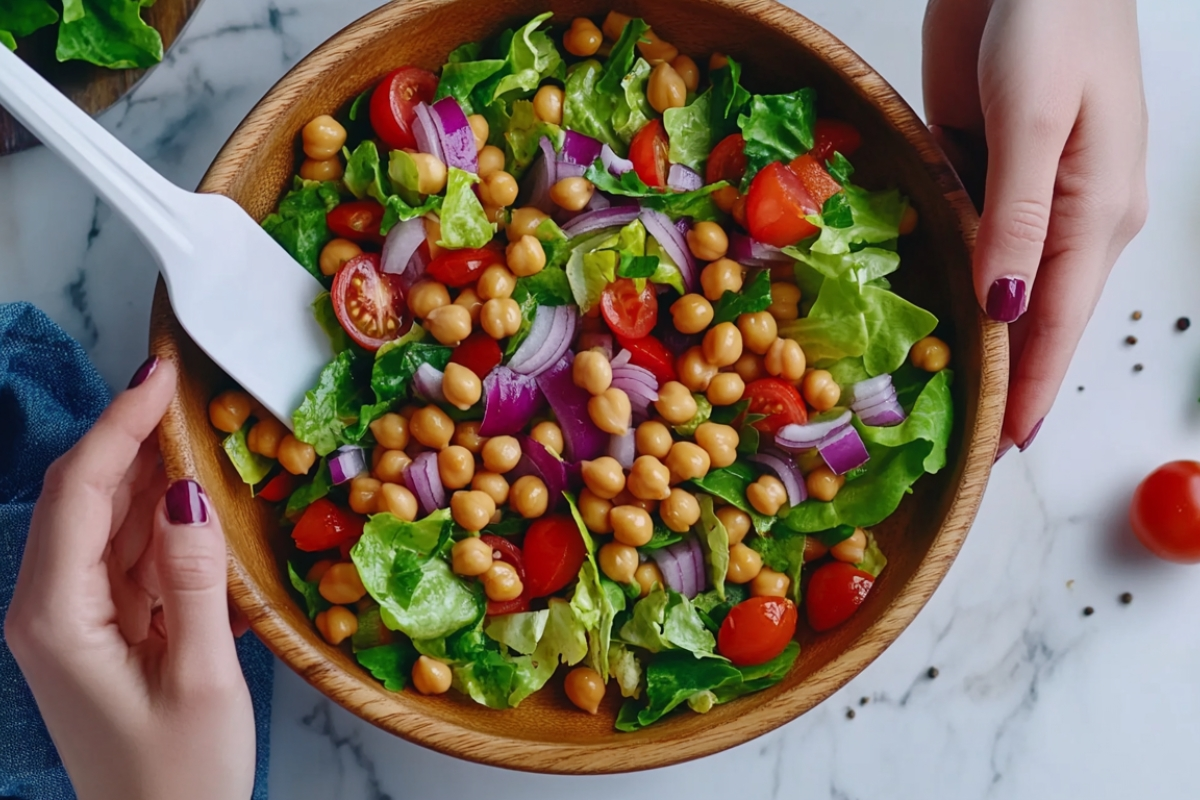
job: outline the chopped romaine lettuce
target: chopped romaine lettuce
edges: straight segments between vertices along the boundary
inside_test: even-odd
[[[663,115],[664,126],[669,139],[669,160],[673,163],[679,163],[703,174],[709,154],[714,144],[711,123],[711,112],[712,92],[708,90],[694,99],[691,103],[683,107],[667,109]]]
[[[642,665],[635,652],[630,648],[619,642],[614,642],[611,647],[609,657],[609,665],[610,673],[618,684],[622,697],[636,699],[640,697],[641,691]]]
[[[325,182],[305,181],[297,177],[292,190],[282,199],[276,212],[267,216],[262,223],[262,227],[294,258],[315,277],[328,283],[328,278],[322,274],[319,268],[319,257],[321,250],[331,237],[326,221],[326,214],[340,203],[338,187],[335,182]]]
[[[410,642],[398,641],[356,651],[355,656],[361,666],[368,670],[389,691],[398,692],[404,689],[414,666],[420,654]]]
[[[712,469],[704,476],[690,481],[696,487],[733,505],[751,516],[756,531],[765,532],[774,524],[776,517],[762,515],[751,506],[746,499],[746,489],[757,477],[757,473],[743,462],[738,461],[728,467]]]
[[[715,513],[713,499],[710,495],[701,493],[697,496],[701,513],[697,534],[704,550],[706,562],[709,568],[709,579],[714,591],[721,600],[725,599],[725,583],[728,571],[730,546],[728,532]]]
[[[534,652],[545,631],[549,614],[548,610],[535,611],[506,614],[488,618],[484,626],[484,633],[494,640],[522,655],[529,655]]]
[[[274,460],[258,454],[251,451],[247,443],[247,436],[252,425],[249,421],[241,429],[227,436],[222,443],[223,448],[239,475],[245,483],[252,487],[262,482],[270,472],[274,465]]]
[[[16,49],[16,38],[22,38],[42,28],[58,21],[59,15],[51,5],[44,0],[21,0],[15,3],[7,3],[0,7],[0,43],[12,50]]]
[[[489,221],[479,199],[471,187],[480,181],[478,177],[458,168],[449,167],[446,194],[440,213],[441,235],[438,245],[447,249],[482,248],[491,241],[496,231],[496,226]]]
[[[512,105],[512,111],[504,136],[506,156],[506,169],[516,178],[521,178],[529,167],[541,153],[540,142],[543,137],[549,139],[555,150],[561,150],[566,135],[560,126],[542,121],[535,115],[532,102],[525,100],[517,100]]]
[[[749,104],[751,97],[750,92],[740,85],[741,65],[732,58],[727,58],[727,65],[711,72],[710,128],[711,132],[710,149],[728,136],[739,131],[739,117]]]
[[[747,158],[747,167],[742,188],[746,188],[760,169],[775,161],[788,162],[811,149],[814,143],[813,128],[815,121],[815,91],[806,87],[795,92],[781,95],[756,95],[751,98],[748,111],[739,116],[738,122],[745,140],[745,154]]]
[[[360,143],[352,153],[348,148],[343,148],[343,154],[346,160],[343,182],[347,189],[357,198],[371,197],[384,204],[392,193],[390,184],[382,169],[379,153],[374,140],[368,139]]]
[[[646,90],[651,68],[650,64],[640,57],[622,78],[620,83],[621,91],[617,96],[612,118],[614,132],[623,141],[631,141],[634,135],[656,115],[647,98]]]
[[[722,181],[705,186],[698,190],[683,192],[664,192],[647,186],[632,169],[619,177],[613,176],[603,165],[599,158],[595,163],[586,170],[585,177],[601,191],[622,196],[636,198],[642,207],[658,210],[674,220],[685,217],[700,221],[718,220],[723,216],[710,195],[729,184]]]
[[[330,293],[323,290],[313,302],[312,308],[315,319],[329,337],[332,348],[335,353],[340,353],[351,348],[352,342],[336,315]]]
[[[788,576],[790,580],[790,596],[798,606],[801,602],[801,593],[800,574],[804,561],[805,535],[778,525],[770,532],[747,537],[746,544],[760,554],[765,565]]]
[[[289,579],[292,586],[304,599],[307,613],[310,620],[315,618],[317,614],[329,608],[331,604],[319,593],[317,581],[308,581],[297,572],[290,560],[288,566]]]
[[[909,203],[896,189],[871,192],[851,184],[845,184],[842,193],[834,197],[844,197],[850,225],[828,226],[820,216],[808,217],[809,221],[821,229],[820,235],[811,246],[812,252],[836,255],[850,252],[864,245],[886,245],[898,239],[900,221]],[[845,212],[841,213],[839,222],[844,222]]]
[[[141,18],[142,7],[152,4],[146,0],[75,0],[64,5],[63,21],[59,29],[55,54],[58,61],[82,60],[108,69],[126,69],[149,68],[163,59],[163,42],[159,33]]]
[[[308,505],[326,496],[332,488],[332,481],[327,460],[322,458],[320,464],[312,481],[294,490],[288,500],[285,511],[285,517],[296,520]]]
[[[769,270],[761,270],[738,292],[726,291],[715,305],[712,325],[728,322],[736,323],[741,314],[763,312],[771,305],[771,283]]]
[[[361,408],[367,400],[364,377],[371,364],[367,359],[357,357],[353,350],[345,350],[337,355],[333,361],[322,370],[316,387],[308,392],[293,416],[293,432],[297,439],[313,446],[319,455],[326,455],[345,442],[343,434],[346,429],[358,421]]]
[[[698,658],[710,657],[721,658],[714,653],[716,641],[689,600],[679,593],[658,587],[633,605],[631,618],[620,628],[619,639],[626,644],[639,647],[654,653],[672,649],[686,650]]]

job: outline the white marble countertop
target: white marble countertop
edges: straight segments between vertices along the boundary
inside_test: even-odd
[[[1138,479],[1159,463],[1200,453],[1200,328],[1180,334],[1173,325],[1179,315],[1200,316],[1200,271],[1197,266],[1200,160],[1194,133],[1200,129],[1200,63],[1193,38],[1200,27],[1200,5],[1191,0],[1145,0],[1139,5],[1151,126],[1149,223],[1118,264],[1054,410],[1031,451],[1006,457],[996,469],[976,525],[952,570],[927,607],[890,650],[830,700],[799,720],[746,746],[690,764],[638,775],[576,778],[523,775],[457,761],[392,738],[332,705],[286,668],[278,668],[272,727],[271,800],[383,800],[467,796],[482,788],[494,799],[570,795],[581,800],[617,797],[769,798],[1181,798],[1197,796],[1191,763],[1200,745],[1200,646],[1194,610],[1200,603],[1200,571],[1154,561],[1132,539],[1125,522],[1128,499]],[[0,300],[34,301],[83,343],[111,385],[121,388],[144,356],[156,266],[130,231],[53,155],[41,149],[0,159]],[[206,0],[180,42],[129,98],[103,116],[104,123],[170,179],[191,189],[235,125],[276,79],[326,37],[378,3],[372,0]],[[866,58],[920,109],[920,29],[924,0],[791,0],[790,4],[829,28]]]

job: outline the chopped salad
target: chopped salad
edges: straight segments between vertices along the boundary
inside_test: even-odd
[[[704,70],[639,20],[612,13],[599,26],[583,17],[556,31],[547,13],[486,43],[468,43],[451,52],[439,75],[403,66],[363,93],[340,117],[318,116],[301,131],[304,158],[293,187],[262,225],[328,288],[312,306],[338,352],[294,414],[292,433],[234,388],[213,398],[209,412],[233,464],[260,499],[276,504],[294,545],[288,578],[326,641],[347,648],[388,690],[441,694],[452,688],[491,708],[513,708],[562,672],[566,694],[584,712],[621,702],[616,729],[635,731],[686,705],[697,713],[780,682],[800,654],[795,635],[801,614],[818,633],[844,623],[862,602],[887,562],[870,529],[891,515],[917,479],[944,467],[952,422],[950,355],[933,315],[893,293],[887,277],[899,268],[898,239],[917,225],[917,214],[895,189],[872,191],[853,184],[851,158],[864,141],[851,124],[817,116],[813,90],[761,96],[742,84],[739,62],[715,53]]]

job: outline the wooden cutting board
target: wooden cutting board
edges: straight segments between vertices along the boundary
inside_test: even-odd
[[[17,54],[87,112],[95,114],[105,110],[131,89],[147,70],[109,70],[79,61],[60,63],[55,57],[58,23],[19,40]],[[159,31],[166,50],[177,38],[201,0],[158,0],[153,6],[143,11],[143,16],[149,24]],[[39,142],[0,107],[0,156],[28,148]]]

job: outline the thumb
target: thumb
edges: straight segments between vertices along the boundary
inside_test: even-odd
[[[156,559],[167,639],[167,678],[179,687],[186,688],[209,683],[225,671],[224,665],[237,663],[226,595],[226,547],[223,531],[202,488],[195,480],[181,479],[170,485],[156,515]]]

